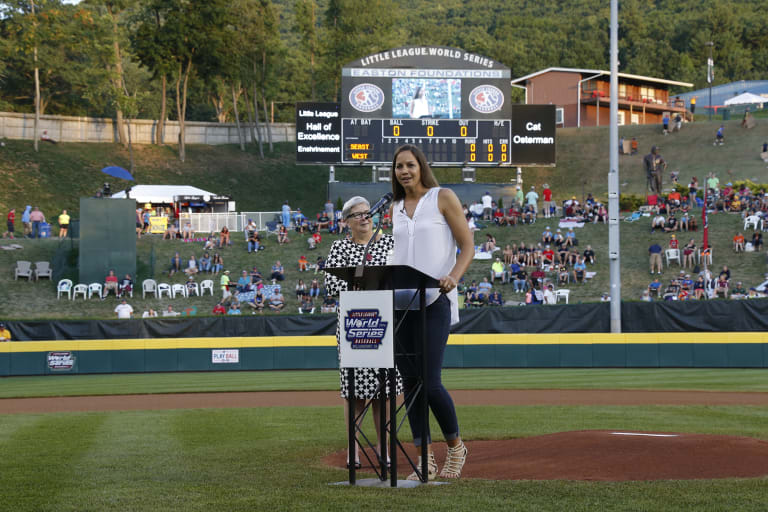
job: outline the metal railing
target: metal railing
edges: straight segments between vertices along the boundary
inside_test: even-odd
[[[245,228],[250,220],[254,221],[259,231],[267,230],[266,223],[273,221],[280,216],[281,212],[275,211],[269,212],[239,212],[217,213],[182,213],[180,216],[180,226],[182,227],[188,222],[190,222],[193,230],[197,233],[203,233],[220,232],[222,228],[226,226],[231,232],[242,232]]]

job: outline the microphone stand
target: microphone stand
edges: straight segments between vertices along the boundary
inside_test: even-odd
[[[381,230],[382,226],[383,213],[381,213],[385,208],[381,208],[380,213],[380,220],[371,238],[366,245],[364,251],[361,263],[356,267],[354,277],[358,279],[362,278],[363,274],[363,268],[365,265],[371,246],[374,242],[379,234]]]

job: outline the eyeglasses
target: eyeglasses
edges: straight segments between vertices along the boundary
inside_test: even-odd
[[[360,220],[368,216],[370,212],[368,211],[364,211],[366,212],[358,212],[347,215],[347,219],[353,218],[357,220]]]

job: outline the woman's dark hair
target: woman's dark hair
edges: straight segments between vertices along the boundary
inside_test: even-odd
[[[392,175],[393,198],[395,201],[404,199],[405,195],[405,189],[399,182],[396,177],[396,162],[399,154],[406,151],[410,151],[414,156],[420,168],[420,178],[422,185],[426,188],[432,188],[440,186],[435,178],[424,153],[419,147],[409,144],[398,147],[394,154],[392,164]]]

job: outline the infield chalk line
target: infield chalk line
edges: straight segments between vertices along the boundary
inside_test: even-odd
[[[678,437],[678,435],[672,434],[657,434],[643,433],[621,432],[611,432],[612,435],[635,436],[659,437]]]

